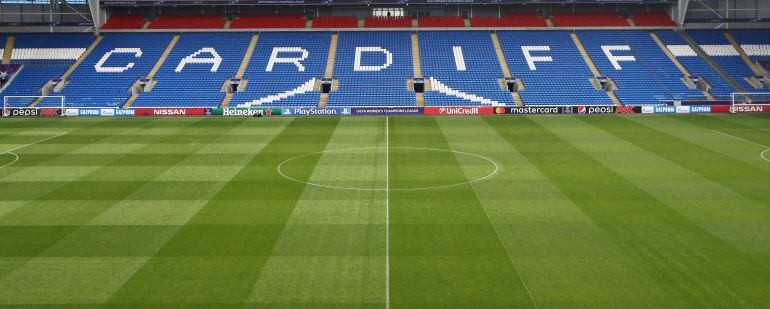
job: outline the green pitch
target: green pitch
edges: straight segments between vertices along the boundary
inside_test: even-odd
[[[0,307],[243,308],[734,308],[770,306],[770,160],[770,118],[765,116],[689,116],[409,117],[313,118],[61,119],[5,119],[0,122],[0,254]]]

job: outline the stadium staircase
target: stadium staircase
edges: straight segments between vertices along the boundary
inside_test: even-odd
[[[576,32],[571,32],[570,35],[572,39],[579,51],[583,59],[590,69],[594,77],[598,77],[602,76],[600,72],[586,50]],[[617,106],[622,106],[621,102],[618,98],[613,92],[609,91],[610,92],[606,92],[611,101]]]
[[[3,52],[2,64],[10,64],[11,57],[14,44],[16,38],[12,36],[8,36],[6,39],[6,43]]]
[[[147,75],[146,78],[148,79],[152,79],[161,67],[176,44],[180,40],[180,35],[176,33],[158,60]],[[137,92],[129,97],[123,106],[124,109],[130,107],[140,94],[142,92]],[[145,90],[149,91],[153,88],[152,84],[149,84]]]
[[[720,66],[716,62],[712,57],[707,54],[689,33],[683,30],[679,29],[677,31],[683,39],[698,56],[702,59],[724,80],[737,92],[748,92]]]
[[[150,25],[152,21],[150,20],[146,20],[142,26],[141,25],[141,29],[149,29]]]
[[[764,72],[756,66],[756,65],[750,58],[746,52],[741,46],[729,32],[724,32],[725,37],[735,49],[739,54],[742,59],[755,75],[759,76],[760,75],[764,75]]]
[[[656,43],[666,55],[675,65],[685,77],[692,76],[691,72],[675,57],[658,36],[655,32],[650,32],[649,34]],[[705,90],[700,90],[709,101],[713,101],[716,99],[709,92]]]
[[[503,51],[501,45],[499,38],[496,32],[491,32],[491,37],[492,41],[498,61],[503,72],[504,78],[512,78],[511,72],[506,59]],[[517,106],[523,106],[524,104],[523,100],[518,92],[511,92],[513,99]]]
[[[234,78],[238,79],[242,79],[245,72],[248,66],[249,62],[252,57],[254,51],[258,40],[259,34],[255,32],[252,37],[242,59],[238,69]],[[233,96],[233,92],[227,92],[220,106],[222,108],[228,107]],[[225,85],[222,86],[225,87]]]
[[[328,78],[329,79],[333,78],[335,59],[336,61],[336,53],[338,41],[339,33],[332,33],[330,43],[328,55],[324,74],[324,78]],[[319,99],[318,108],[325,108],[328,101],[329,93],[325,93],[321,92]],[[333,81],[332,88],[338,87],[338,83]]]
[[[420,56],[419,40],[417,31],[411,34],[411,47],[413,64],[414,76],[416,78],[422,78],[422,70]],[[425,106],[425,100],[424,93],[419,93],[415,91],[417,106]],[[429,90],[429,85],[427,85],[425,90]]]

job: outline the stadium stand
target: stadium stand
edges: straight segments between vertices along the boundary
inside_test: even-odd
[[[317,106],[319,99],[320,93],[314,90],[316,81],[323,76],[327,60],[331,34],[327,32],[275,33],[260,33],[256,48],[243,77],[248,80],[245,92],[235,92],[230,105],[267,106]]]
[[[693,75],[704,79],[711,87],[710,93],[717,99],[725,99],[729,98],[730,94],[735,91],[730,85],[711,68],[705,60],[698,56],[679,34],[674,31],[669,30],[665,31],[664,30],[655,32],[660,39],[683,66]]]
[[[424,98],[427,105],[511,105],[519,99],[526,105],[574,104],[579,105],[609,105],[616,95],[623,104],[654,104],[671,101],[700,101],[711,98],[726,99],[736,90],[718,72],[722,69],[748,91],[770,91],[765,88],[755,88],[756,82],[749,77],[767,74],[752,62],[770,61],[770,30],[731,30],[727,36],[724,30],[694,30],[691,34],[710,57],[702,58],[687,43],[687,38],[672,30],[630,30],[582,30],[576,32],[580,42],[572,42],[569,31],[557,30],[498,31],[503,63],[507,65],[517,85],[515,100],[499,81],[504,74],[497,59],[494,40],[488,31],[424,31],[415,35],[421,63],[422,75],[429,82]],[[252,58],[243,65],[245,85],[225,101],[235,105],[340,106],[413,106],[423,99],[408,88],[409,77],[413,76],[411,32],[350,31],[340,33],[330,76],[334,81],[332,92],[319,104],[321,78],[325,75],[332,32],[261,32]],[[130,90],[139,79],[146,78],[171,40],[173,34],[133,33],[109,33],[58,88],[49,87],[49,80],[60,78],[96,38],[86,34],[18,34],[13,52],[8,54],[10,61],[24,66],[2,92],[4,96],[39,95],[55,89],[50,95],[65,95],[70,106],[122,106],[131,94]],[[251,32],[234,33],[185,33],[155,75],[152,89],[131,98],[132,106],[217,106],[223,103],[225,82],[234,77],[252,36]],[[609,77],[616,87],[612,97],[596,85],[595,75]],[[706,80],[711,89],[706,92],[686,86],[687,79]],[[214,55],[204,48],[212,48],[222,60],[213,72]],[[191,60],[177,71],[183,59],[199,51]],[[45,100],[38,105],[58,104],[58,100]],[[583,61],[580,46],[584,47],[589,58]],[[27,105],[33,102],[20,100],[16,104]],[[733,36],[740,48],[731,45]],[[587,62],[595,64],[596,74]],[[712,58],[718,66],[709,65]],[[652,34],[660,38],[660,46]]]
[[[15,44],[12,52],[11,63],[21,64],[22,68],[11,83],[2,92],[2,96],[42,96],[41,88],[50,80],[60,78],[65,71],[82,55],[94,39],[94,35],[88,34],[17,34],[15,38]],[[8,102],[13,106],[26,106],[34,102],[34,98],[15,99]],[[42,106],[60,104],[59,98],[55,99],[44,99],[38,105]]]
[[[367,16],[365,20],[365,28],[412,28],[412,18],[404,16],[400,17],[381,17]]]
[[[427,16],[423,17],[418,17],[418,23],[419,27],[433,28],[436,27],[465,27],[465,22],[463,18],[459,16]]]
[[[312,28],[358,28],[358,18],[353,16],[319,16],[314,19],[312,23]]]
[[[229,28],[234,29],[259,28],[305,28],[307,23],[306,17],[300,14],[263,14],[255,13],[253,14],[240,14],[237,18],[233,19],[229,27]]]
[[[611,78],[619,88],[614,92],[624,104],[655,104],[673,100],[704,99],[703,94],[697,90],[687,88],[682,81],[682,74],[654,41],[647,31],[595,31],[579,31],[578,35],[601,73]]]
[[[502,90],[499,81],[503,74],[496,57],[490,34],[486,32],[476,31],[465,31],[463,32],[424,32],[419,34],[420,56],[423,76],[431,81],[432,90],[425,92],[426,105],[441,106],[456,105],[460,106],[479,105],[515,105],[510,92]]]
[[[174,35],[165,33],[161,34],[150,33],[134,34],[115,33],[106,35],[101,42],[70,76],[69,82],[60,94],[67,96],[67,106],[105,107],[121,106],[130,95],[129,89],[137,80],[146,76],[159,58]]]
[[[770,89],[764,88],[760,89],[756,88],[745,79],[756,74],[741,57],[739,51],[725,38],[724,31],[702,30],[687,31],[703,50],[734,80],[746,91],[753,92],[761,92],[770,91]]]
[[[676,26],[676,25],[668,14],[664,12],[638,12],[633,14],[632,20],[636,26],[645,27],[659,26],[666,27],[672,27]]]
[[[175,107],[218,107],[225,95],[221,88],[227,79],[234,76],[252,35],[248,33],[190,33],[183,34],[155,76],[157,82],[151,91],[141,93],[131,106],[138,107],[152,106]]]
[[[407,77],[413,76],[410,36],[409,32],[340,32],[334,71],[334,77],[339,80],[339,90],[330,93],[328,105],[333,106],[416,106],[415,94],[407,89]]]
[[[471,18],[471,25],[474,27],[548,27],[546,20],[542,16],[535,12],[529,13],[523,12],[521,13],[509,13],[500,18],[494,17],[484,17],[478,16]]]
[[[626,19],[614,12],[587,12],[569,13],[555,12],[551,19],[554,25],[558,27],[601,27],[605,26],[610,27],[629,27],[630,25]]]
[[[528,105],[552,105],[556,104],[575,105],[609,105],[613,104],[605,92],[594,88],[590,81],[592,73],[581,57],[580,53],[572,41],[567,31],[500,31],[498,34],[505,57],[514,77],[521,78],[525,88],[520,92],[523,102]]]
[[[141,29],[146,21],[145,16],[138,14],[113,14],[102,27],[102,29]]]
[[[166,15],[161,15],[157,18],[151,21],[148,29],[216,29],[223,28],[226,21],[224,16],[216,14],[170,14]]]

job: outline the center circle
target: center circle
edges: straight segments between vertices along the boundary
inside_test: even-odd
[[[286,159],[277,166],[277,172],[283,177],[289,180],[313,186],[334,189],[364,191],[410,191],[446,188],[475,183],[485,180],[495,175],[499,169],[498,164],[489,158],[476,154],[453,150],[415,147],[363,147],[328,150],[304,154]],[[460,164],[459,171],[448,169],[441,162],[441,158],[451,154],[453,160]],[[408,184],[402,187],[389,186],[394,177]],[[463,171],[462,164],[474,165],[470,171]],[[395,165],[391,161],[393,157],[399,157],[399,163]],[[319,174],[321,179],[309,179],[313,174]]]

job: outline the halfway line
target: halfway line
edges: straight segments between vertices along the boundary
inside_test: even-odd
[[[390,309],[390,298],[389,289],[390,281],[389,272],[390,268],[389,263],[389,117],[386,116],[386,179],[386,202],[385,206],[386,210],[386,271],[386,301],[385,299],[386,309]]]

